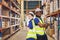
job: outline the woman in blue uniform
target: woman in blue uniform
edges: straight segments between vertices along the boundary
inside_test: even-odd
[[[29,12],[29,15],[28,16],[30,20],[28,26],[29,29],[27,33],[27,39],[26,40],[35,40],[36,39],[36,35],[35,32],[33,32],[34,30],[33,30],[33,24],[32,21],[34,17],[34,13],[33,12]],[[32,34],[31,34],[32,31]],[[31,31],[30,30],[31,30]],[[30,31],[30,32],[29,31]],[[29,35],[28,35],[29,34]]]

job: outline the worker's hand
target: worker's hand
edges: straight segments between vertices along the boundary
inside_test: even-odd
[[[47,26],[49,25],[44,23],[43,26],[45,28],[49,27]]]

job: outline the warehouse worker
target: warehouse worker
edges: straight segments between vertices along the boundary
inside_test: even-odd
[[[29,12],[29,16],[28,14],[30,20],[29,23],[28,28],[29,28],[27,33],[26,40],[36,40],[37,39],[34,27],[34,22],[33,17],[34,19],[34,13],[33,12]]]
[[[34,20],[36,26],[35,27],[36,32],[37,36],[37,40],[48,40],[47,37],[47,35],[45,33],[45,29],[47,25],[47,24],[44,23],[41,17],[42,13],[42,10],[38,8],[36,8],[35,12],[36,18]]]

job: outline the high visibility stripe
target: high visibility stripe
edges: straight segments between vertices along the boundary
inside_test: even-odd
[[[33,19],[32,21],[33,29],[30,29],[27,34],[27,37],[25,38],[33,38],[37,39],[36,32],[35,31],[35,27],[34,29],[35,25]]]
[[[37,27],[34,23],[35,28],[34,26],[36,33],[37,34],[44,35],[45,31],[44,33],[44,28],[42,28],[38,26]],[[43,25],[43,21],[38,18],[41,24],[42,23]]]
[[[35,36],[35,34],[31,35],[33,34],[27,34],[30,36]]]
[[[31,29],[29,30],[26,38],[33,38],[37,39],[36,34],[44,35],[45,31],[44,33],[44,28],[40,28],[40,27],[35,25],[34,20],[32,20],[33,29]],[[43,24],[43,21],[38,18],[41,23]]]

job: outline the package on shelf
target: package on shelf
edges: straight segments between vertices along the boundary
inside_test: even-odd
[[[7,19],[3,19],[2,24],[2,26],[3,28],[11,26],[10,25],[10,23],[8,19],[6,20]]]
[[[10,16],[11,17],[15,17],[15,13],[11,11]]]
[[[12,13],[12,17],[15,17],[15,15],[16,14]]]
[[[50,17],[48,17],[47,20],[48,23],[50,23]]]
[[[6,28],[8,29],[4,29],[2,32],[2,37],[4,37],[8,35],[10,35],[10,28]]]
[[[54,12],[58,10],[58,0],[54,0]]]
[[[14,31],[14,26],[12,26],[11,29],[10,33],[11,31],[11,35]]]
[[[47,2],[46,4],[46,8],[45,11],[46,9],[46,14],[49,14],[50,8],[50,3]]]
[[[55,34],[54,29],[50,29],[49,32],[50,36],[53,36],[54,32]]]
[[[52,13],[54,11],[53,0],[50,4],[50,13]]]
[[[15,14],[16,19],[17,18],[17,14]]]
[[[12,12],[10,12],[10,17],[12,17]]]
[[[56,0],[56,12],[58,9],[58,0]]]
[[[17,19],[16,20],[16,24],[18,24],[19,23]]]
[[[14,25],[12,28],[12,31],[14,31],[15,27]]]
[[[20,18],[20,15],[18,14],[15,15],[16,18]]]
[[[18,18],[20,18],[20,15],[18,15]]]
[[[51,17],[51,23],[53,23],[54,17]]]
[[[58,10],[58,4],[57,0],[54,0],[54,12]]]
[[[9,16],[9,10],[6,10],[6,9],[2,11],[2,15],[7,16]]]
[[[43,12],[44,15],[47,15],[47,11],[45,6],[43,9],[44,9]]]
[[[2,28],[6,27],[5,26],[5,22],[3,20],[2,24]]]
[[[45,16],[44,13],[41,17],[43,21],[45,17]]]
[[[11,19],[11,25],[15,25],[15,20],[13,19]]]
[[[51,36],[55,33],[53,28],[52,30],[49,25],[46,31],[46,33],[50,36]]]

